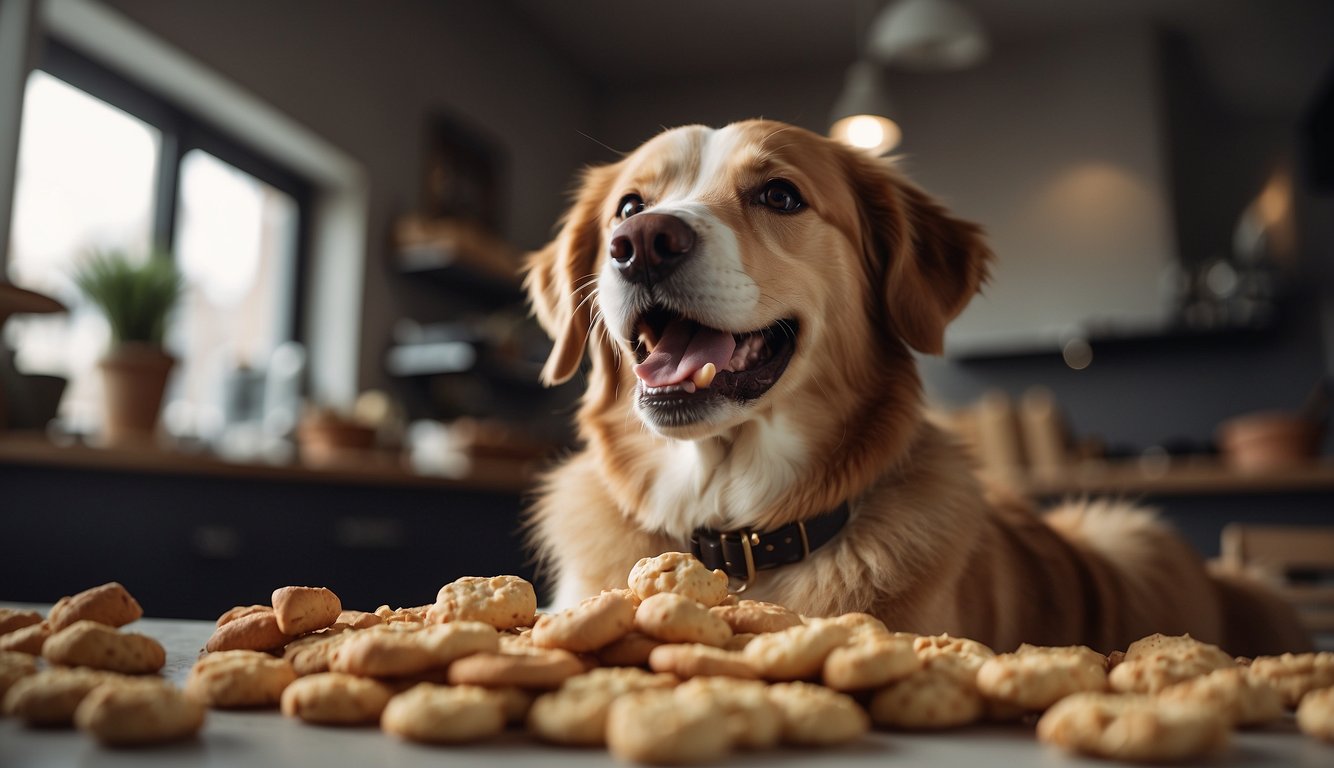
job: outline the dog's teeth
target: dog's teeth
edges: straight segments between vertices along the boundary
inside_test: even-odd
[[[706,364],[693,375],[691,382],[693,392],[693,387],[704,389],[708,388],[715,377],[717,373],[716,366],[711,362]]]

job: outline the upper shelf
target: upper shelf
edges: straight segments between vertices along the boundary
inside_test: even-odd
[[[1143,495],[1163,495],[1174,496],[1249,493],[1281,493],[1334,491],[1334,461],[1322,460],[1303,465],[1257,472],[1239,471],[1217,460],[1200,458],[1167,462],[1139,461],[1089,461],[1050,471],[1006,479],[1008,483],[1022,493],[1044,497],[1088,494]]]
[[[497,301],[518,301],[522,296],[519,270],[520,258],[518,251],[506,242],[475,223],[458,219],[430,219],[418,216],[403,216],[396,221],[394,230],[395,264],[400,272],[440,279],[456,290],[479,292]]]

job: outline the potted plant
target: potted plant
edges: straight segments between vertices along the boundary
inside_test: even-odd
[[[183,282],[170,256],[157,255],[137,263],[122,251],[95,253],[74,276],[75,283],[86,297],[102,311],[110,325],[112,340],[110,349],[99,363],[104,382],[105,417],[103,435],[106,442],[113,445],[146,444],[153,441],[166,383],[176,360],[165,351],[164,342],[167,318],[181,296]]]

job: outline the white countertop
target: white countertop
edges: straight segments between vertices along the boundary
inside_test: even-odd
[[[138,750],[108,750],[74,730],[31,730],[8,718],[0,719],[0,768],[164,766],[227,768],[263,768],[284,765],[326,768],[373,766],[399,767],[484,764],[491,767],[575,768],[617,765],[605,751],[558,748],[540,744],[515,731],[494,742],[465,747],[433,747],[406,743],[372,728],[330,728],[305,725],[272,712],[211,712],[198,740]],[[975,727],[936,734],[873,733],[857,744],[838,750],[786,750],[736,754],[726,765],[807,765],[879,768],[889,765],[974,768],[1109,766],[1114,763],[1071,757],[1037,742],[1029,725]],[[1327,768],[1334,764],[1334,747],[1300,735],[1290,718],[1285,722],[1262,730],[1236,732],[1228,752],[1203,764],[1216,768],[1248,767]],[[144,619],[125,629],[154,636],[166,647],[168,659],[164,675],[181,684],[212,630],[212,622]],[[26,606],[44,611],[47,606]]]

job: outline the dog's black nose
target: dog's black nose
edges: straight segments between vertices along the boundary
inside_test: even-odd
[[[680,218],[667,214],[641,213],[629,217],[613,230],[609,248],[609,255],[622,276],[630,282],[651,284],[664,278],[692,253],[696,240],[696,232]]]

